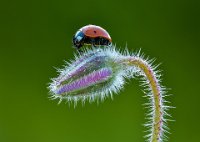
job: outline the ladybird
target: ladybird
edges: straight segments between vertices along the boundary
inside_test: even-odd
[[[106,30],[99,26],[93,25],[87,25],[83,27],[78,30],[73,37],[73,44],[75,48],[79,50],[82,46],[87,45],[92,45],[94,47],[99,45],[103,45],[110,46],[112,44],[112,40],[109,34]]]

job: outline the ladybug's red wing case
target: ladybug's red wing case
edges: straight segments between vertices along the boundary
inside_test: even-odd
[[[105,38],[109,40],[111,43],[111,38],[107,31],[99,26],[91,25],[86,25],[88,26],[84,26],[84,27],[80,29],[86,36],[93,38],[100,37]]]

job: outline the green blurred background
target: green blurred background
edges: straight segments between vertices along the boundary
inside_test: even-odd
[[[57,76],[56,70],[52,67],[62,67],[64,60],[72,59],[75,51],[72,47],[71,40],[74,33],[81,27],[88,24],[95,24],[104,27],[110,34],[117,46],[123,48],[127,45],[130,50],[137,50],[141,47],[143,52],[151,57],[157,57],[156,63],[163,62],[159,69],[163,70],[163,85],[173,89],[168,92],[174,95],[167,98],[175,108],[170,111],[176,121],[169,123],[170,131],[169,142],[199,142],[200,126],[200,95],[199,91],[200,85],[199,68],[200,34],[200,2],[197,0],[183,1],[185,0],[125,0],[121,1],[97,0],[78,0],[74,1],[60,0],[53,1],[49,0],[32,0],[28,1],[22,0],[9,0],[0,2],[0,102],[0,142],[144,142],[143,134],[145,129],[142,125],[145,121],[144,116],[145,110],[142,105],[146,101],[139,86],[138,79],[128,81],[124,89],[119,95],[115,95],[114,100],[108,99],[103,103],[98,104],[96,103],[91,104],[87,103],[83,108],[80,103],[77,108],[69,107],[64,103],[57,105],[58,101],[49,101],[48,96],[47,83],[50,82],[50,78]]]

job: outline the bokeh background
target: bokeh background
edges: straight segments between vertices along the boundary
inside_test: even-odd
[[[144,142],[143,136],[145,128],[141,125],[145,123],[144,114],[146,111],[142,105],[146,101],[139,85],[139,79],[133,80],[128,80],[124,90],[119,95],[115,95],[114,100],[108,99],[103,103],[98,104],[96,103],[91,104],[87,103],[84,108],[79,103],[77,108],[69,107],[64,103],[57,105],[58,101],[49,101],[48,95],[47,85],[52,77],[56,77],[57,73],[54,67],[62,67],[64,60],[69,60],[73,58],[73,53],[76,52],[72,47],[71,39],[74,33],[81,27],[88,24],[95,24],[104,27],[110,34],[117,46],[122,49],[127,45],[130,51],[135,51],[141,48],[145,54],[157,59],[156,63],[162,63],[159,69],[163,70],[163,85],[173,89],[168,92],[174,95],[167,98],[176,109],[169,110],[176,122],[169,122],[170,131],[169,142],[199,142],[200,128],[200,95],[199,91],[200,85],[199,67],[200,39],[200,2],[196,0],[125,0],[121,1],[113,0],[78,0],[74,1],[62,0],[8,0],[6,1],[1,1],[0,8],[0,142]]]

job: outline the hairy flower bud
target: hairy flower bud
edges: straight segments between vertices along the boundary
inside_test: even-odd
[[[108,49],[103,49],[99,48],[99,49],[90,50],[82,54],[69,64],[63,69],[59,70],[60,74],[59,77],[53,79],[53,81],[50,85],[50,91],[54,98],[60,98],[60,100],[65,99],[68,101],[75,101],[88,99],[92,101],[96,98],[105,99],[103,98],[107,96],[113,92],[117,92],[122,86],[124,82],[123,76],[125,76],[127,71],[121,63],[120,65],[117,61],[124,57],[118,52],[116,52],[114,48]]]

